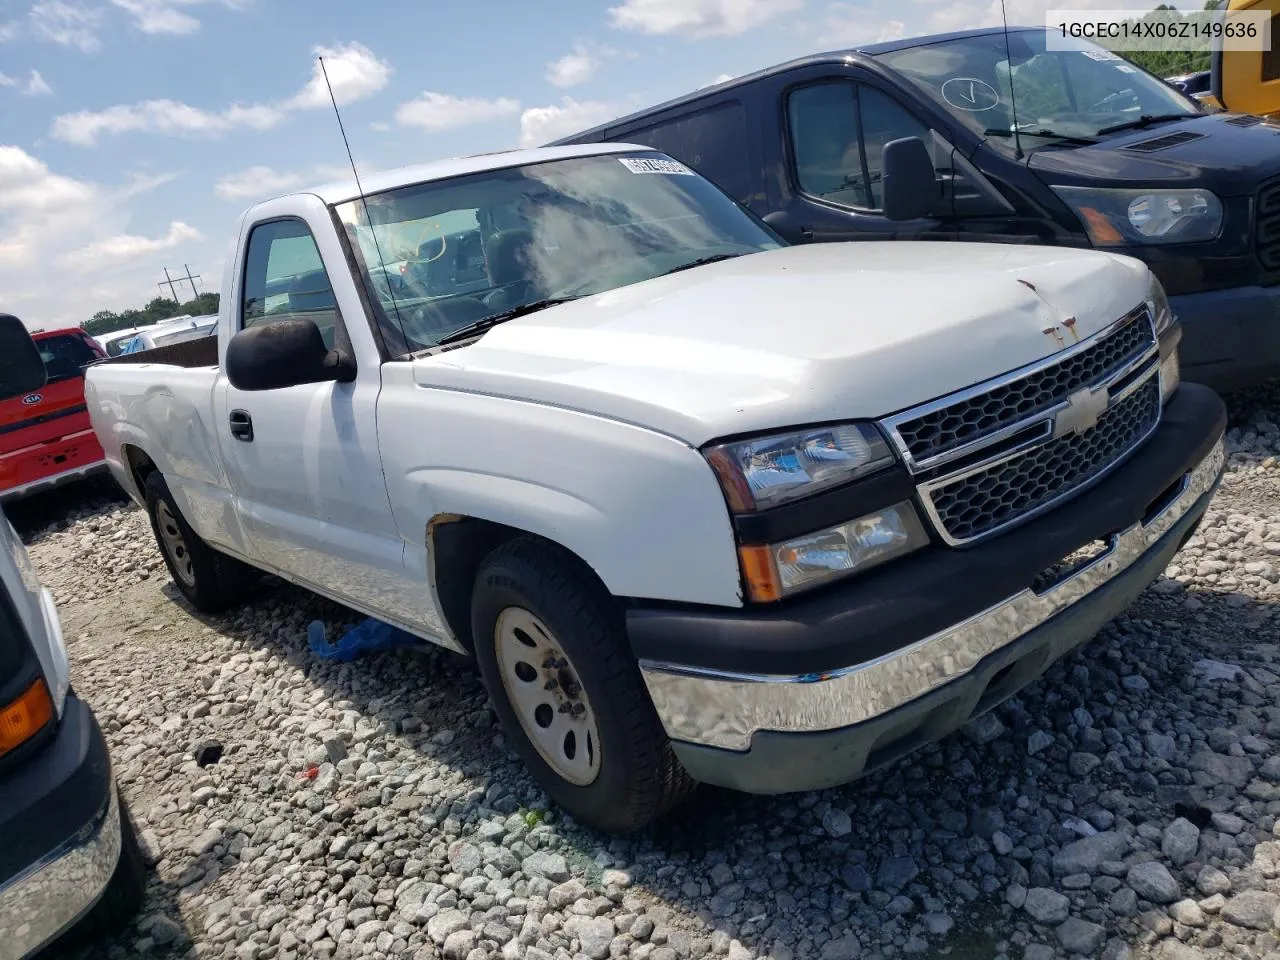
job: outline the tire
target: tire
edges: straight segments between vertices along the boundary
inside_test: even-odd
[[[606,592],[566,553],[537,539],[520,538],[497,547],[480,565],[472,598],[472,627],[479,670],[504,732],[532,774],[557,805],[583,824],[613,834],[634,832],[672,809],[691,793],[695,785],[679,763],[653,707],[625,637],[621,615]]]
[[[199,612],[220,613],[244,599],[257,574],[251,567],[214,549],[204,542],[183,517],[172,496],[162,474],[156,471],[147,476],[144,485],[145,502],[154,536],[175,586]]]
[[[74,944],[93,942],[118,931],[136,915],[143,903],[149,872],[130,813],[124,799],[119,797],[121,836],[121,848],[116,867],[100,899],[67,935],[67,942]]]

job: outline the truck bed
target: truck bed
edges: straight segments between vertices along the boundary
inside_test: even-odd
[[[161,364],[183,367],[218,367],[218,338],[214,336],[208,336],[157,347],[151,349],[97,361],[92,365],[121,364]]]

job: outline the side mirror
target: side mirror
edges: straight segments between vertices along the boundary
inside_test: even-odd
[[[941,195],[941,191],[930,152],[919,137],[908,137],[889,142],[883,148],[882,177],[883,213],[890,221],[910,221],[928,216]]]
[[[39,350],[29,332],[20,319],[13,315],[0,313],[0,400],[21,396],[43,389],[47,382],[47,371]]]
[[[233,336],[227,346],[225,365],[227,377],[236,389],[248,391],[270,390],[303,384],[333,381],[349,382],[355,378],[355,363],[348,353],[340,349],[330,350],[325,346],[321,332],[313,321],[303,318],[288,318],[260,324],[242,330]]]

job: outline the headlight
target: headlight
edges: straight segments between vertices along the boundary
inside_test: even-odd
[[[1160,337],[1172,324],[1174,319],[1169,301],[1164,288],[1159,279],[1152,275],[1146,302],[1154,321],[1156,336]]]
[[[1147,189],[1106,189],[1070,186],[1052,186],[1053,191],[1080,217],[1094,246],[1104,247],[1202,242],[1217,239],[1222,224],[1223,210],[1220,200],[1211,191],[1200,189],[1151,190]]]
[[[913,507],[904,502],[838,525],[773,545],[744,547],[739,550],[751,600],[759,602],[777,600],[883,563],[927,545],[929,539]]]
[[[891,465],[893,458],[887,443],[874,427],[864,424],[845,423],[718,445],[705,449],[705,456],[715,471],[731,508],[735,513],[745,513],[801,498],[855,479]]]

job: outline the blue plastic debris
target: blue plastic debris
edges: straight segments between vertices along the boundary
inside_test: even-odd
[[[374,618],[367,618],[350,630],[334,645],[327,640],[324,622],[316,620],[308,624],[308,642],[310,650],[321,658],[339,661],[352,661],[361,654],[416,645],[418,641],[413,635]]]

